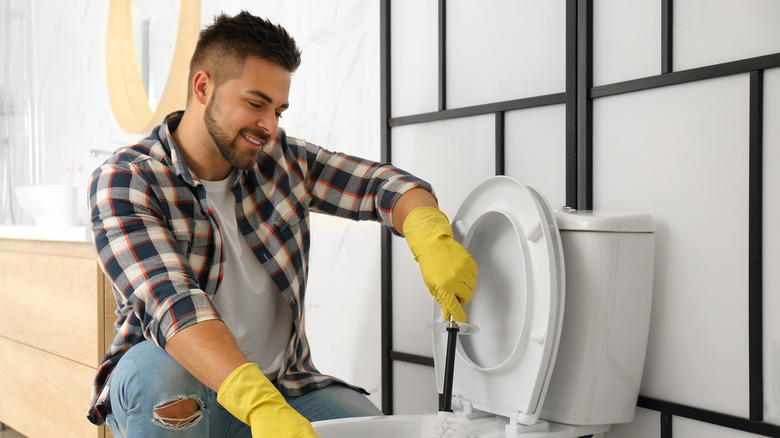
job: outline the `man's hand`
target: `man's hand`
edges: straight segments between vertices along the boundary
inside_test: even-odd
[[[217,394],[217,401],[233,415],[250,426],[253,438],[313,438],[317,437],[309,421],[292,408],[278,391],[254,363],[247,363],[235,369],[221,385]]]
[[[210,320],[195,324],[173,335],[166,345],[166,351],[186,369],[202,382],[217,392],[217,401],[232,414],[251,427],[253,438],[317,438],[310,422],[293,409],[279,392],[254,363],[249,363],[242,354],[234,338],[225,324],[217,320]]]
[[[468,252],[461,244],[454,240],[453,233],[446,215],[435,207],[418,207],[406,216],[403,226],[403,231],[408,244],[420,266],[426,286],[442,307],[444,319],[448,320],[451,314],[455,321],[466,322],[466,315],[460,305],[470,300],[476,284],[477,266]]]

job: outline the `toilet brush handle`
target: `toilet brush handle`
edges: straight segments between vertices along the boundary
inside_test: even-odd
[[[440,412],[452,412],[451,404],[452,402],[452,393],[455,358],[455,354],[459,329],[455,324],[447,328],[447,347],[445,363],[445,369],[443,393],[439,409]]]

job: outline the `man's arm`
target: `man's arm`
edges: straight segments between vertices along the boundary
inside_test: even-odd
[[[166,351],[198,380],[217,392],[217,401],[232,414],[251,427],[253,437],[283,437],[312,438],[316,436],[309,421],[288,405],[282,395],[264,375],[256,364],[248,362],[240,351],[234,338],[225,324],[216,320],[209,320],[193,325],[173,335],[166,344]]]
[[[399,234],[403,235],[403,225],[408,215],[416,208],[424,206],[438,208],[438,204],[434,196],[427,190],[420,188],[416,188],[408,191],[403,194],[396,203],[392,211],[394,228]]]
[[[228,376],[238,367],[248,362],[241,352],[233,336],[225,324],[218,320],[211,320],[198,323],[186,328],[172,336],[166,344],[165,351],[202,383],[217,392]]]

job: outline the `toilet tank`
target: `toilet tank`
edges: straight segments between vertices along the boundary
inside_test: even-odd
[[[566,290],[563,327],[554,369],[540,418],[566,424],[585,425],[626,423],[633,420],[643,369],[649,329],[653,281],[654,253],[654,224],[651,216],[646,214],[565,210],[555,212],[562,241],[566,275]]]

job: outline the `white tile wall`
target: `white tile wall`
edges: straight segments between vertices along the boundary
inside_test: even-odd
[[[395,362],[393,369],[395,385],[394,400],[394,406],[395,414],[401,415],[410,414],[425,414],[438,412],[438,394],[435,382],[435,378],[434,369],[430,367],[402,362]],[[415,387],[414,391],[409,390],[410,385]]]
[[[657,271],[650,344],[641,394],[743,417],[748,415],[747,311],[748,129],[748,74],[744,74],[599,99],[593,103],[594,201],[596,208],[649,211],[657,218]],[[447,3],[447,106],[467,106],[564,91],[564,4],[499,1],[489,6],[456,0]],[[674,2],[674,68],[680,70],[780,52],[780,34],[776,30],[779,5],[769,0],[679,0]],[[660,74],[661,62],[661,4],[654,0],[639,0],[628,5],[618,0],[594,0],[594,86]],[[564,203],[565,109],[562,105],[506,113],[506,174],[540,189],[554,205]],[[777,423],[780,417],[777,364],[780,360],[780,330],[774,310],[780,301],[775,270],[766,268],[780,263],[773,224],[778,213],[775,198],[780,186],[780,155],[775,154],[780,133],[774,125],[780,103],[780,75],[777,70],[766,73],[764,161],[765,219],[765,391],[767,421]],[[444,122],[393,128],[393,157],[412,170],[433,170],[435,186],[444,188],[443,205],[451,209],[458,198],[446,185],[463,186],[460,178],[448,180],[438,176],[441,160],[453,168],[465,165],[458,151],[439,161],[417,149],[399,149],[399,140]],[[411,291],[420,279],[401,244],[394,244],[393,268],[396,300],[394,312],[404,309],[412,320],[426,317],[430,304]],[[659,413],[638,408],[635,422],[615,427],[608,437],[656,437],[660,435]],[[707,425],[691,424],[675,416],[675,436],[710,436],[714,427],[717,436],[742,436],[739,432]],[[416,337],[406,320],[396,320],[394,331],[397,349],[423,355],[429,342],[400,341]],[[432,85],[424,99],[430,106],[435,97],[431,78],[435,60],[428,60],[423,74]],[[407,388],[397,387],[395,393],[405,400],[418,382],[412,381]],[[430,21],[433,14],[429,5],[419,11]],[[435,41],[419,41],[429,54]],[[419,38],[436,38],[422,31]],[[483,153],[494,145],[484,144]]]
[[[777,24],[780,20],[780,2],[773,0],[674,0],[674,67],[676,71],[780,52],[780,33],[777,28]]]
[[[532,0],[493,0],[488,8],[486,3],[466,0],[447,1],[447,106],[453,108],[561,92],[565,91],[565,0],[536,1]]]
[[[492,114],[461,118],[415,125],[402,126],[392,129],[392,155],[394,163],[433,184],[439,204],[443,211],[453,217],[461,203],[471,189],[488,177],[494,175],[495,161],[495,120]]]
[[[400,0],[391,2],[391,89],[391,116],[399,116],[437,111],[438,106],[438,5],[435,1]]]
[[[564,105],[553,105],[543,107],[507,112],[505,116],[505,174],[525,184],[533,187],[545,197],[553,207],[566,205],[565,192],[565,165],[566,161],[565,138],[565,120],[566,114]]]
[[[725,428],[681,417],[674,417],[673,422],[672,434],[674,438],[697,438],[701,437],[714,438],[755,438],[757,435],[732,429]]]
[[[413,256],[405,241],[395,237],[392,241],[392,258],[393,304],[392,308],[393,316],[392,334],[393,338],[393,349],[399,351],[428,357],[432,356],[432,341],[431,332],[426,324],[434,319],[434,300],[425,286],[418,264],[414,261]],[[398,389],[412,392],[414,385],[400,385]]]
[[[640,408],[637,408],[633,422],[625,424],[613,425],[610,430],[605,434],[605,438],[659,438],[661,434],[660,414],[658,412]]]
[[[765,71],[764,130],[764,199],[763,231],[764,251],[763,277],[764,295],[764,382],[765,420],[780,425],[780,320],[777,316],[777,309],[780,309],[780,270],[772,268],[780,265],[780,231],[777,220],[780,215],[780,153],[780,125],[774,121],[780,120],[780,69]]]
[[[636,0],[629,2],[618,0],[594,0],[593,8],[593,82],[595,86],[661,74],[661,9],[660,2],[656,0]]]
[[[600,209],[646,211],[656,219],[656,263],[651,331],[641,393],[647,396],[741,416],[748,416],[747,311],[748,227],[748,76],[741,75],[599,99],[594,104],[594,208]]]

